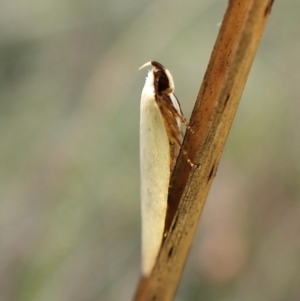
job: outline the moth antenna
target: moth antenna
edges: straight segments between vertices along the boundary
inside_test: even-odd
[[[183,146],[181,146],[182,150],[183,153],[187,161],[192,168],[194,167],[196,168],[200,168],[200,165],[196,163],[193,163],[191,159],[190,159],[186,150]]]
[[[189,126],[189,125],[188,123],[187,129],[191,131],[192,135],[193,134],[195,133],[193,129]]]
[[[175,141],[176,141],[176,142],[182,150],[183,153],[187,161],[192,168],[194,167],[199,168],[200,168],[200,165],[196,163],[192,162],[192,161],[189,157],[188,153],[185,148],[179,140],[177,137]]]
[[[193,129],[191,127],[187,121],[185,124],[188,130],[191,131],[192,135],[193,134],[195,133]]]
[[[195,132],[194,131],[189,124],[189,123],[186,119],[181,113],[180,115],[176,109],[175,111],[174,111],[178,118],[179,117],[181,121],[181,122],[185,124],[186,128],[192,132],[194,134]]]

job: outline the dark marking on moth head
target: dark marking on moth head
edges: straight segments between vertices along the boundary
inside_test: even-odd
[[[155,89],[157,94],[160,95],[165,91],[169,89],[170,88],[169,81],[169,80],[165,72],[160,70],[156,71],[154,71],[155,85]]]
[[[163,65],[156,61],[151,61],[151,65],[156,68],[160,70],[165,70],[165,67]]]
[[[151,61],[151,65],[155,68],[153,72],[154,72],[154,81],[155,93],[159,95],[162,95],[163,92],[169,90],[170,88],[170,84],[169,79],[166,73],[166,68],[161,64],[156,61]]]
[[[158,300],[157,299],[156,295],[153,295],[152,297],[152,301]]]
[[[264,13],[264,17],[265,17],[269,14],[271,13],[272,6],[274,2],[274,0],[270,0],[266,8]]]
[[[169,259],[172,255],[173,251],[173,246],[172,246],[169,251],[168,253],[168,257]]]

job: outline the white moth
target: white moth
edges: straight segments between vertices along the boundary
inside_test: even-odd
[[[141,176],[141,202],[142,224],[142,273],[145,277],[150,274],[153,268],[162,243],[164,231],[167,208],[168,192],[170,179],[170,175],[175,164],[181,145],[181,138],[180,123],[183,122],[188,125],[182,113],[179,102],[174,94],[174,84],[172,76],[168,70],[162,65],[154,60],[143,65],[140,69],[148,66],[152,66],[152,70],[148,74],[141,96],[140,113],[140,154]]]

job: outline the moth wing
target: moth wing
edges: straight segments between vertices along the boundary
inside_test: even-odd
[[[164,229],[167,206],[168,190],[170,178],[170,149],[168,137],[162,117],[158,106],[155,100],[154,94],[144,89],[142,95],[141,103],[140,136],[140,151],[141,173],[141,200],[142,222],[142,273],[147,276],[152,270],[162,242]]]
[[[180,116],[184,116],[183,115],[180,104],[176,96],[172,93],[170,96],[172,102],[174,107],[177,111]],[[181,121],[179,117],[176,117],[176,119],[178,124],[179,130],[181,127]]]

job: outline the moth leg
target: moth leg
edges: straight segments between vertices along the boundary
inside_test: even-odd
[[[192,168],[194,167],[196,168],[200,168],[200,165],[196,163],[193,163],[191,159],[190,159],[186,150],[183,146],[181,146],[182,150],[183,153],[187,161]]]
[[[190,159],[187,151],[178,138],[176,136],[175,142],[176,140],[176,142],[182,150],[183,154],[185,157],[187,161],[192,168],[194,167],[196,168],[200,168],[200,165],[196,163],[192,162],[192,160]]]
[[[185,124],[186,128],[194,134],[195,133],[194,130],[193,130],[184,116],[180,114],[176,111],[177,118],[178,117],[179,117],[181,121],[181,122]]]

